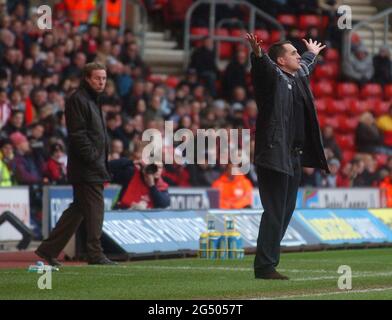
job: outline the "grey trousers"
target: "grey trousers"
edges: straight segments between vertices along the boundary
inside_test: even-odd
[[[257,166],[257,171],[260,196],[264,211],[262,215],[257,242],[256,256],[254,262],[255,276],[265,273],[273,272],[279,263],[280,257],[280,243],[284,236],[295,208],[298,189],[300,182],[302,171],[300,160],[300,155],[296,153],[291,153],[294,170],[294,176],[292,176],[272,170]]]

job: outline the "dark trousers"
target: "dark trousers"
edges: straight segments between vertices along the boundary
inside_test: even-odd
[[[86,247],[89,261],[98,260],[104,256],[100,241],[101,237],[104,215],[104,207],[103,184],[78,184],[73,186],[74,201],[70,205],[63,213],[60,219],[50,234],[48,238],[42,242],[37,250],[54,258],[58,256],[72,236],[77,230],[83,219],[85,220],[87,243]]]
[[[301,177],[302,167],[301,169],[300,157],[298,153],[292,153],[292,159],[294,170],[294,176],[290,176],[286,174],[258,166],[257,170],[259,189],[261,200],[264,210],[261,220],[258,237],[256,254],[254,264],[255,275],[274,271],[279,262],[280,256],[280,243],[284,236],[295,208],[298,189]]]

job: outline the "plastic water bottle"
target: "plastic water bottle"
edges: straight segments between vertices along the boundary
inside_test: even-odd
[[[43,264],[45,263],[41,261],[37,261],[35,265],[30,265],[28,269],[28,272],[38,273],[42,273],[44,271],[49,271],[47,270],[55,271],[59,271],[59,268],[52,266]]]

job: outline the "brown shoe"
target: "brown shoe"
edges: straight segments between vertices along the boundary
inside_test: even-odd
[[[256,280],[257,279],[274,280],[289,280],[289,278],[288,277],[281,274],[275,270],[274,271],[266,273],[258,274],[255,275]]]

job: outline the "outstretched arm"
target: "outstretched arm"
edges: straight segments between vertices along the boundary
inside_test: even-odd
[[[324,49],[327,46],[320,43],[311,39],[310,38],[308,42],[306,39],[302,39],[306,46],[307,50],[302,56],[301,59],[302,59],[301,64],[304,65],[305,73],[310,74],[313,70],[315,66],[316,62],[316,58],[320,51]]]
[[[263,41],[258,39],[256,35],[250,33],[246,35],[246,37],[252,49],[251,60],[252,65],[251,72],[256,95],[258,93],[262,95],[266,93],[271,93],[272,86],[275,78],[278,72],[277,67],[272,61],[267,54],[264,53],[261,47]]]

